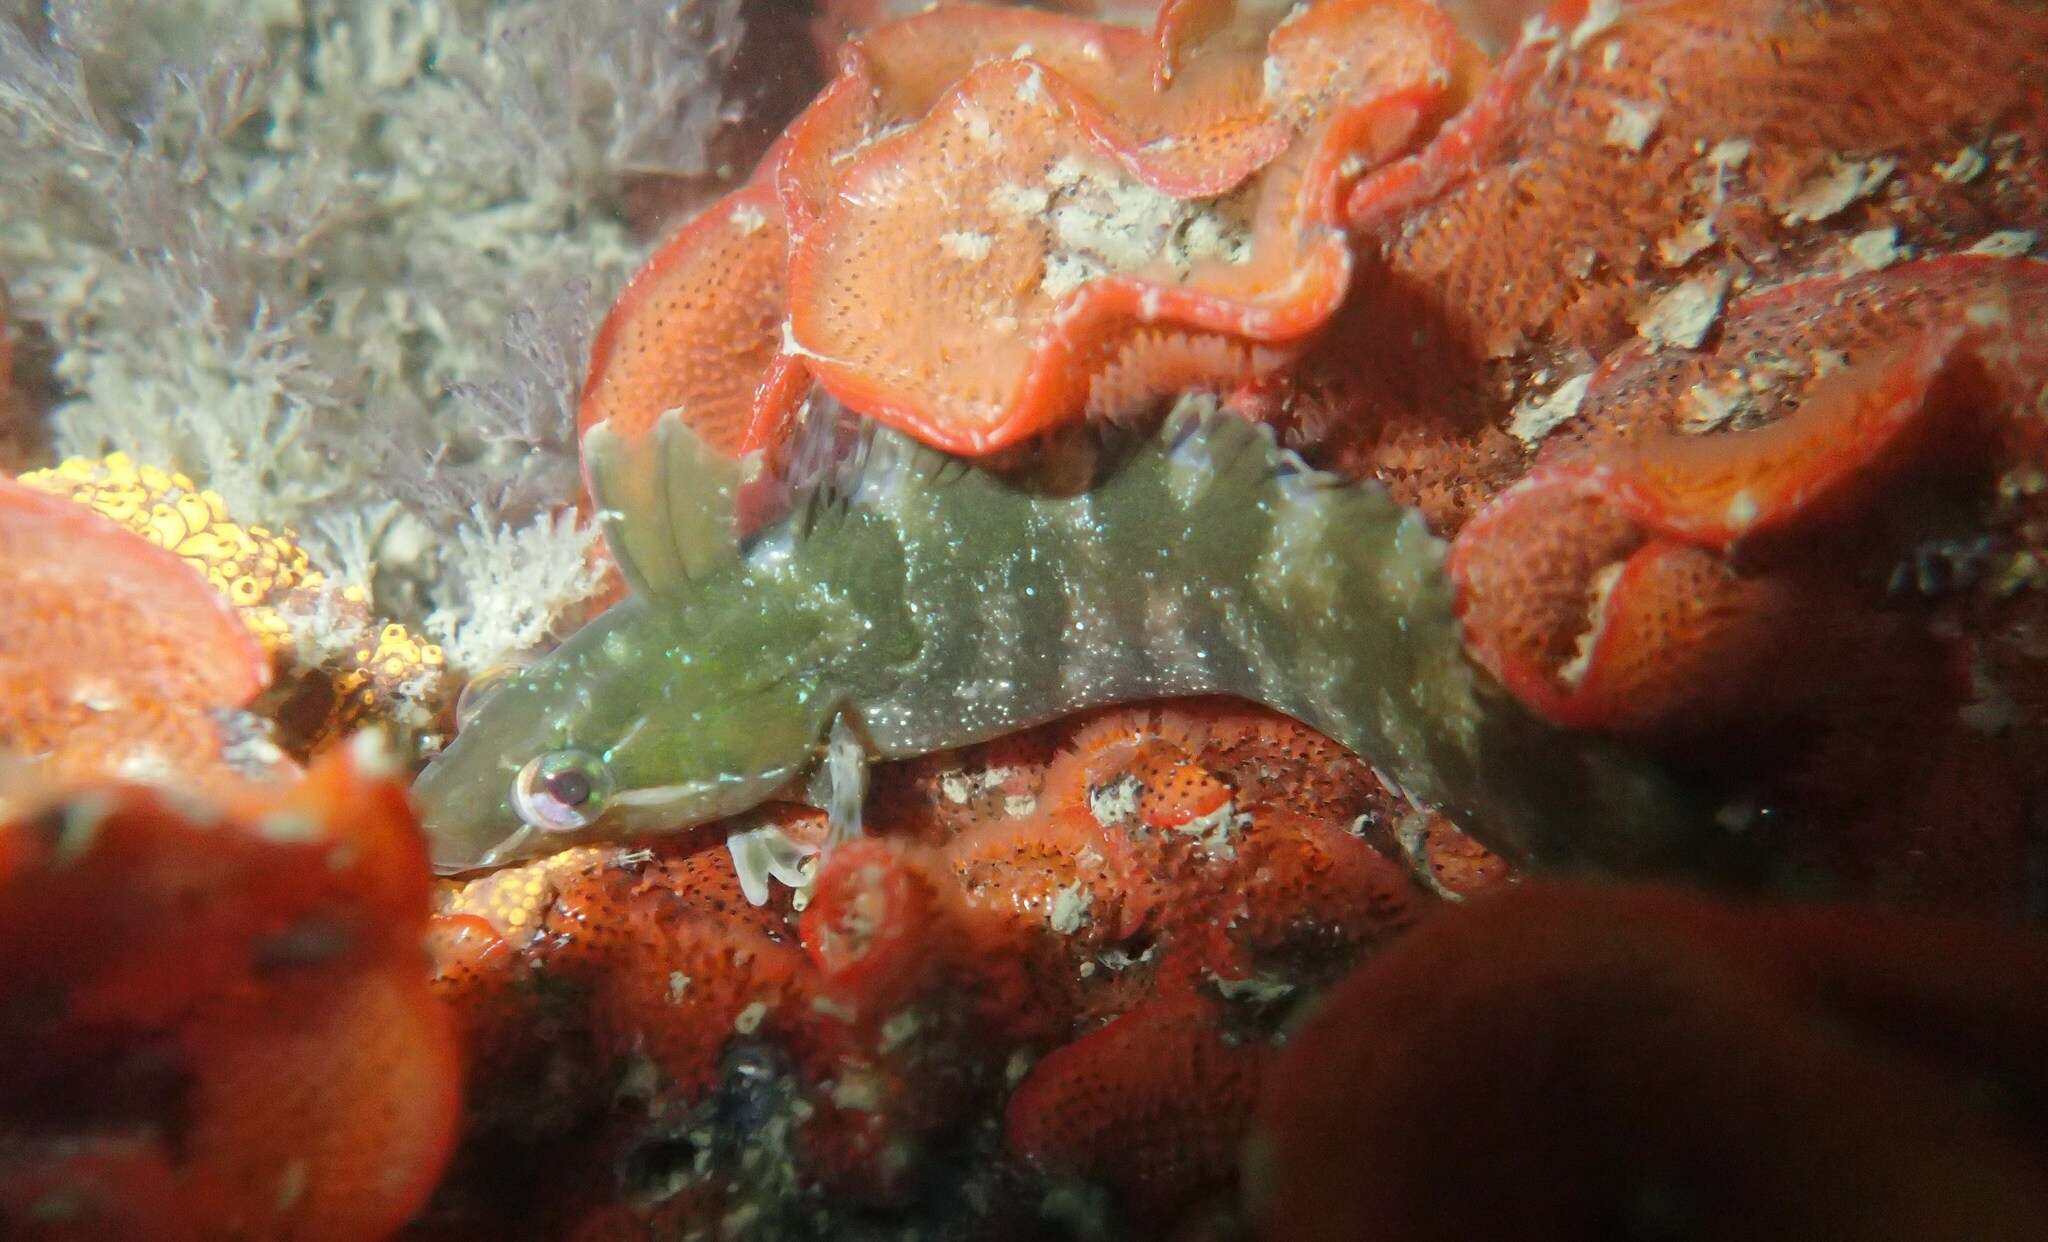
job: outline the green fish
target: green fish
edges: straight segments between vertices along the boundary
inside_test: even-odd
[[[876,429],[856,467],[800,497],[786,516],[742,543],[733,522],[747,467],[708,450],[672,412],[632,446],[600,424],[585,437],[585,462],[629,596],[488,697],[414,786],[437,867],[450,872],[490,867],[586,842],[676,831],[786,796],[825,769],[840,832],[857,822],[863,763],[952,749],[1100,705],[1207,694],[1236,695],[1288,713],[1355,751],[1418,806],[1442,810],[1490,847],[1520,865],[1645,870],[1688,854],[1715,831],[1704,803],[1662,769],[1598,737],[1555,729],[1527,714],[1465,658],[1442,565],[1446,546],[1379,487],[1316,471],[1277,445],[1270,431],[1190,398],[1152,434],[1106,456],[1093,486],[1065,495],[990,471]]]

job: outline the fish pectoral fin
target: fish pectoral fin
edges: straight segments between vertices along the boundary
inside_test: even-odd
[[[766,905],[771,893],[771,880],[802,892],[807,891],[815,877],[819,850],[813,845],[792,841],[778,827],[770,826],[732,834],[726,842],[743,894],[752,906]]]
[[[762,469],[759,453],[733,458],[707,446],[673,409],[661,415],[643,436],[621,436],[606,423],[595,424],[583,437],[582,452],[589,483],[610,552],[636,593],[670,599],[689,594],[690,583],[738,563],[737,496],[740,488]]]
[[[868,747],[847,713],[843,710],[835,717],[826,745],[821,771],[825,789],[824,807],[827,813],[829,843],[837,844],[856,839],[863,835],[863,812],[870,784]]]

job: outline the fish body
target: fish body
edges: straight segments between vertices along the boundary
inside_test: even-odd
[[[893,759],[955,748],[1099,705],[1203,694],[1239,695],[1294,716],[1357,752],[1417,803],[1443,809],[1497,850],[1520,862],[1640,867],[1686,847],[1707,819],[1690,794],[1658,769],[1602,740],[1537,723],[1477,672],[1464,655],[1442,565],[1446,547],[1379,487],[1315,471],[1276,444],[1269,430],[1207,407],[1186,404],[1082,491],[1056,495],[951,458],[887,431],[875,433],[860,469],[739,549],[716,520],[737,481],[705,482],[706,459],[670,419],[663,468],[639,468],[594,452],[593,486],[628,499],[609,535],[635,582],[635,593],[491,698],[417,784],[438,866],[452,871],[499,864],[582,840],[676,829],[755,806],[812,768],[835,721],[849,721],[873,758]],[[539,755],[570,754],[604,794],[589,816],[535,826],[514,788]]]

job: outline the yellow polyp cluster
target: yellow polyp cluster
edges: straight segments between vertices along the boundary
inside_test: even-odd
[[[445,658],[440,646],[422,641],[401,624],[388,623],[379,632],[375,644],[353,650],[349,665],[335,677],[336,711],[342,725],[351,725],[369,716],[385,716],[424,697],[420,689],[444,676]],[[430,721],[399,721],[403,724],[424,728]]]
[[[100,458],[69,458],[57,466],[24,474],[19,481],[90,508],[183,559],[226,597],[281,668],[323,669],[334,689],[334,707],[309,743],[312,748],[367,720],[390,720],[413,730],[430,727],[432,711],[421,705],[442,698],[446,666],[442,650],[395,623],[386,624],[367,642],[373,623],[368,594],[361,586],[330,583],[289,531],[237,524],[216,492],[200,488],[185,474],[137,462],[119,452]],[[330,615],[330,626],[367,637],[336,660],[330,646],[307,651],[287,616]]]
[[[70,458],[55,467],[23,474],[22,482],[89,507],[185,560],[232,603],[273,656],[292,644],[289,628],[276,609],[280,601],[293,589],[319,590],[325,580],[290,534],[234,523],[217,493],[197,487],[187,475],[136,462],[119,452],[100,458]]]
[[[516,945],[524,946],[540,933],[548,910],[567,880],[599,866],[608,852],[600,847],[580,846],[519,866],[502,869],[475,880],[442,883],[436,897],[436,913],[444,915],[471,915],[484,918],[503,936]]]

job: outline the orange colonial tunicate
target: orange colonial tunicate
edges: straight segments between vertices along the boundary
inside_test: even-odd
[[[546,914],[546,932],[540,942],[549,952],[551,978],[587,986],[600,1057],[645,1057],[677,1093],[692,1097],[715,1084],[720,1053],[733,1034],[783,1034],[792,1020],[803,1021],[811,983],[803,955],[791,941],[782,910],[749,904],[724,850],[654,860],[644,867],[596,864],[580,874],[560,877],[561,891]]]
[[[758,391],[769,378],[782,343],[786,235],[781,208],[770,186],[757,182],[718,201],[658,249],[621,294],[595,338],[578,416],[578,434],[603,421],[628,438],[645,432],[660,414],[674,408],[711,447],[736,454],[759,446],[751,425]]]
[[[30,757],[60,779],[104,773],[132,779],[197,778],[220,768],[224,738],[214,713],[241,707],[270,681],[270,663],[262,645],[223,596],[181,559],[79,505],[0,478],[0,624],[9,640],[0,650],[0,752]]]
[[[1045,1171],[1103,1181],[1115,1189],[1139,1219],[1155,1219],[1182,1208],[1199,1192],[1228,1186],[1267,1055],[1263,1045],[1227,1039],[1214,1003],[1193,994],[1156,1000],[1047,1055],[1033,1067],[1011,1098],[1005,1117],[1005,1141],[1011,1153]]]
[[[1782,276],[1881,265],[1908,254],[1963,250],[1999,230],[2024,228],[2048,209],[2041,143],[2048,22],[2038,11],[1993,0],[1909,0],[1836,7],[1756,0],[1621,4],[1568,0],[1552,7],[1469,107],[1420,154],[1367,177],[1350,197],[1350,216],[1364,243],[1384,260],[1374,280],[1421,295],[1435,330],[1482,358],[1607,347],[1627,338],[1650,304],[1682,280]]]
[[[839,175],[815,225],[799,231],[791,265],[791,338],[818,380],[852,407],[952,451],[985,453],[1085,413],[1109,415],[1204,376],[1212,383],[1240,381],[1273,369],[1337,307],[1350,279],[1350,253],[1336,214],[1339,189],[1405,143],[1444,100],[1461,50],[1435,12],[1406,6],[1331,2],[1273,28],[1258,55],[1191,56],[1164,92],[1087,71],[1041,55],[1035,42],[973,67],[906,129],[870,139]],[[1149,139],[1144,101],[1183,94],[1207,102],[1235,96],[1221,65],[1258,68],[1259,91],[1243,106],[1176,118]],[[1225,159],[1203,145],[1199,167],[1228,173],[1199,183],[1172,156],[1195,137],[1233,153]],[[1156,350],[1176,360],[1164,366],[1147,360]]]
[[[1739,538],[1795,524],[1822,501],[1870,487],[1870,471],[1914,420],[1934,411],[1927,397],[1953,346],[1865,364],[1818,388],[1799,416],[1765,429],[1701,439],[1664,435],[1622,451],[1613,462],[1570,463],[1539,470],[1475,518],[1461,533],[1448,562],[1471,654],[1532,708],[1560,725],[1628,732],[1654,731],[1661,723],[1700,724],[1709,703],[1733,711],[1750,691],[1766,691],[1793,652],[1802,650],[1835,598],[1795,576],[1737,573],[1722,558]]]
[[[0,967],[0,1008],[35,1007],[40,1019],[0,1030],[11,1086],[0,1090],[0,1140],[13,1148],[0,1173],[0,1233],[51,1238],[107,1237],[107,1224],[131,1218],[137,1195],[156,1216],[150,1234],[319,1240],[380,1239],[413,1215],[437,1179],[456,1129],[460,1072],[449,1015],[429,991],[420,939],[427,915],[428,865],[404,789],[354,746],[328,753],[293,786],[222,788],[220,801],[184,801],[132,786],[93,786],[22,811],[0,834],[0,931],[12,949]]]
[[[1594,373],[1578,416],[1562,425],[1543,444],[1545,461],[1613,454],[1614,448],[1675,431],[1710,442],[1719,431],[1769,426],[1833,388],[1840,393],[1847,366],[1893,351],[1921,337],[1958,336],[1989,392],[1951,394],[1971,398],[1993,416],[1985,430],[2006,457],[2024,451],[2028,418],[2016,416],[2031,408],[2048,352],[2048,266],[2030,259],[1965,253],[1900,263],[1876,272],[1817,275],[1773,286],[1733,301],[1719,320],[1715,339],[1698,350],[1658,349],[1643,341],[1615,350]],[[1881,401],[1865,407],[1870,431],[1889,439]],[[1853,440],[1828,451],[1850,454],[1868,451]],[[1811,446],[1798,450],[1803,457],[1822,450]]]
[[[1757,538],[1794,522],[1811,522],[1824,512],[1848,510],[1888,480],[1911,451],[1905,437],[1955,399],[1940,386],[1962,359],[1960,326],[1921,341],[1892,358],[1864,360],[1814,381],[1803,397],[1811,414],[1732,434],[1666,438],[1633,454],[1623,450],[1614,470],[1612,496],[1633,518],[1662,535],[1725,550],[1740,540]]]
[[[1204,10],[1230,37],[1163,19],[1157,34],[1048,13],[951,5],[875,28],[842,48],[840,75],[788,129],[748,186],[719,202],[662,248],[629,287],[598,336],[579,427],[605,422],[630,438],[671,407],[713,447],[738,454],[779,444],[814,376],[850,406],[951,450],[984,453],[1084,413],[1123,414],[1159,393],[1265,374],[1321,324],[1342,297],[1351,269],[1340,220],[1342,191],[1464,98],[1477,56],[1433,7],[1405,0],[1324,0],[1291,15],[1254,5]]]
[[[1748,693],[1780,695],[1785,687],[1772,673],[1818,657],[1820,632],[1865,632],[1869,609],[1821,582],[1829,566],[1788,563],[1765,546],[1753,565],[1733,568],[1724,558],[1853,517],[1884,500],[1889,486],[1916,470],[1990,454],[2001,471],[2025,452],[2022,431],[2048,351],[2048,336],[2035,327],[2048,285],[2032,264],[2009,260],[1954,258],[1907,265],[1879,274],[1798,282],[1731,306],[1720,348],[1677,356],[1644,348],[1624,351],[1594,375],[1579,423],[1547,446],[1543,464],[1464,527],[1449,558],[1469,650],[1527,704],[1557,723],[1640,732],[1688,717],[1697,725],[1708,702],[1732,713]],[[1813,681],[1828,664],[1823,659],[1790,680]]]
[[[1057,1178],[1077,1174],[1109,1183],[1129,1210],[1175,1218],[1226,1186],[1259,1063],[1288,1004],[1409,925],[1424,901],[1400,867],[1360,835],[1362,766],[1303,727],[1244,705],[1207,700],[1104,713],[942,755],[876,767],[866,837],[827,848],[803,891],[775,887],[761,907],[747,901],[726,848],[675,837],[634,850],[580,851],[446,889],[434,938],[439,986],[474,1035],[478,1119],[497,1138],[531,1145],[536,1120],[571,1185],[613,1207],[588,1218],[589,1237],[640,1236],[747,1203],[901,1208],[956,1158],[958,1137],[1008,1108],[1010,1151]],[[770,822],[792,839],[822,836],[824,824],[777,809]],[[776,1161],[779,1191],[750,1180],[762,1152]],[[1017,1179],[1035,1205],[1044,1188],[1029,1175]]]

